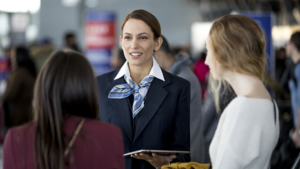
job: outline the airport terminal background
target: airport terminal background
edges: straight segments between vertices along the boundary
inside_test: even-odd
[[[125,16],[134,9],[144,9],[155,15],[161,24],[162,34],[169,42],[173,54],[189,54],[191,62],[190,67],[198,78],[201,85],[202,111],[205,111],[205,103],[208,98],[207,85],[208,85],[209,69],[204,63],[205,55],[205,44],[212,22],[222,15],[240,13],[254,18],[263,29],[267,40],[268,68],[271,75],[280,87],[271,91],[272,95],[276,100],[280,111],[281,129],[279,141],[284,142],[291,134],[294,127],[291,106],[291,98],[287,81],[293,77],[294,65],[290,58],[286,55],[286,46],[293,32],[300,31],[300,1],[296,0],[243,0],[239,1],[233,0],[0,0],[0,118],[0,142],[3,143],[7,129],[14,125],[9,117],[10,103],[5,109],[4,102],[4,94],[7,88],[7,79],[15,69],[10,58],[14,47],[22,45],[27,48],[38,72],[46,60],[52,52],[68,47],[83,53],[92,64],[97,75],[113,70],[119,67],[124,60],[117,61],[122,53],[119,43],[120,27]],[[300,152],[293,146],[286,154],[291,156]],[[0,168],[2,168],[2,147],[1,145],[0,162]],[[276,164],[276,153],[273,158]]]

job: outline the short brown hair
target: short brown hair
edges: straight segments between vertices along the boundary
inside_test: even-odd
[[[128,14],[124,19],[121,26],[121,37],[123,34],[123,30],[124,26],[129,19],[134,19],[141,20],[147,24],[151,29],[154,35],[154,39],[158,39],[156,38],[161,37],[161,29],[160,24],[156,17],[154,15],[147,11],[146,10],[138,9],[139,10],[135,10]]]

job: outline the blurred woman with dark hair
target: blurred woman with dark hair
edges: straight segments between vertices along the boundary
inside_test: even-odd
[[[13,48],[10,59],[13,70],[10,75],[7,83],[7,87],[4,96],[4,104],[6,115],[6,124],[7,128],[23,124],[30,121],[31,117],[32,108],[33,90],[36,77],[36,73],[35,66],[29,55],[29,51],[23,47],[18,47],[14,49]]]
[[[34,122],[9,130],[5,140],[3,149],[4,153],[4,168],[23,168],[66,169],[99,168],[106,169],[111,168],[120,169],[124,169],[123,144],[121,133],[119,129],[112,125],[103,123],[97,120],[99,110],[96,83],[93,71],[87,59],[78,53],[72,52],[64,52],[60,51],[51,56],[42,69],[37,79],[34,90]]]

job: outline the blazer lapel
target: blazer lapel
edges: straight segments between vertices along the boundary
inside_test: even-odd
[[[170,83],[171,81],[168,74],[166,74],[162,69],[165,80],[165,81],[160,80],[155,78],[152,82],[152,83],[147,94],[147,97],[145,101],[145,105],[141,112],[140,111],[141,114],[138,122],[136,128],[136,130],[133,142],[134,142],[144,129],[150,121],[164,100],[168,93],[164,88],[164,86]]]
[[[111,102],[112,106],[113,106],[116,117],[118,118],[123,128],[127,135],[129,140],[132,142],[133,136],[132,119],[131,112],[127,98],[122,98],[124,99],[109,99]],[[113,81],[113,86],[111,87],[112,89],[115,85],[122,84],[126,83],[124,79],[123,78],[119,78],[119,79]],[[110,91],[108,91],[107,93],[107,97],[108,95]]]

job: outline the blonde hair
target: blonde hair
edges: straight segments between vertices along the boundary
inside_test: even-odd
[[[265,82],[268,77],[266,69],[266,61],[265,44],[266,44],[264,35],[258,24],[252,19],[246,16],[242,15],[225,15],[214,22],[210,31],[209,36],[209,42],[212,49],[214,59],[219,62],[222,67],[231,71],[243,74],[254,76]],[[214,95],[216,107],[217,111],[220,112],[219,102],[220,89],[223,83],[225,93],[228,88],[228,84],[223,80],[210,78],[210,85]]]

